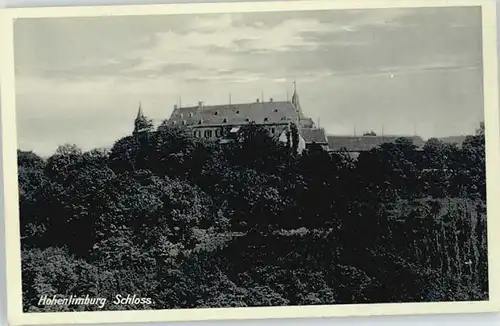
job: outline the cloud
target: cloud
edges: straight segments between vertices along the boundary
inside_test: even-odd
[[[235,15],[220,15],[208,17],[197,17],[189,21],[189,29],[184,28],[180,31],[170,30],[153,34],[143,39],[139,44],[148,45],[137,49],[127,55],[127,60],[141,61],[140,63],[127,69],[124,74],[138,75],[156,77],[167,71],[187,80],[227,80],[232,75],[235,83],[244,80],[255,80],[259,73],[250,71],[249,67],[262,57],[267,55],[268,67],[260,67],[260,74],[269,73],[268,68],[277,65],[272,61],[280,62],[279,56],[284,56],[294,53],[314,52],[324,45],[321,41],[322,36],[337,34],[349,34],[362,25],[373,24],[379,24],[386,21],[379,18],[370,20],[365,17],[372,17],[367,15],[350,25],[346,25],[322,21],[312,17],[292,18],[279,20],[270,26],[262,21],[258,21],[251,24],[242,24],[242,14]],[[371,41],[359,40],[340,39],[327,45],[340,47],[351,46],[367,46]],[[239,71],[240,77],[235,74],[219,74],[222,69],[233,71]],[[177,75],[173,71],[176,67],[186,67],[182,70],[177,70]],[[247,73],[245,77],[241,76],[242,72]],[[242,56],[246,56],[246,60],[241,60]],[[390,15],[394,17],[402,13]],[[276,60],[268,60],[273,56]],[[262,66],[261,62],[256,66]]]
[[[464,9],[395,10],[378,10],[293,12],[216,15],[194,15],[103,18],[83,21],[78,19],[25,21],[16,32],[16,80],[19,141],[23,147],[50,152],[63,140],[76,143],[86,148],[107,145],[131,131],[139,100],[148,116],[159,121],[168,117],[174,104],[195,105],[200,99],[209,104],[228,103],[230,94],[233,103],[251,101],[260,96],[284,99],[291,94],[291,82],[297,78],[305,112],[314,119],[318,116],[331,133],[351,131],[354,124],[368,128],[385,123],[386,132],[408,129],[407,117],[425,109],[421,116],[423,137],[467,132],[481,119],[481,40],[480,15]],[[458,115],[463,123],[447,126],[448,117]]]
[[[436,12],[442,12],[446,9],[407,9],[339,11],[272,14],[248,15],[243,14],[201,15],[187,20],[181,29],[172,28],[149,36],[142,41],[146,45],[127,54],[127,59],[141,62],[124,71],[124,75],[158,78],[167,73],[170,77],[187,81],[219,81],[250,82],[265,78],[291,77],[297,75],[349,74],[356,68],[361,71],[372,62],[381,67],[391,67],[393,59],[398,66],[418,67],[431,62],[445,67],[451,64],[453,58],[445,60],[441,58],[462,55],[448,43],[449,52],[442,44],[457,22],[451,18],[448,29],[442,29],[441,38],[431,29],[444,23],[440,19],[432,20],[426,19],[425,15],[440,17]],[[399,51],[397,46],[406,48],[394,59],[387,50]],[[463,32],[464,42],[476,36],[474,32]],[[425,22],[425,26],[413,26],[415,21],[419,21],[416,16]],[[430,54],[428,49],[437,45],[438,52]],[[401,37],[400,31],[408,28],[406,37]],[[470,18],[460,23],[464,26],[470,25]],[[446,16],[454,17],[453,11]],[[459,17],[468,17],[460,13]]]
[[[38,53],[36,57],[30,56],[28,60],[16,60],[17,73],[23,75],[38,74],[50,79],[78,80],[100,76],[114,76],[118,78],[161,78],[164,74],[176,79],[195,80],[228,80],[230,75],[219,76],[220,69],[225,69],[253,75],[252,80],[259,74],[268,74],[274,72],[285,74],[289,70],[308,72],[324,69],[351,69],[349,59],[354,62],[368,61],[359,54],[385,50],[380,43],[384,34],[389,35],[392,43],[394,33],[403,26],[419,21],[417,18],[444,10],[428,9],[400,9],[344,10],[247,14],[227,14],[156,16],[149,18],[147,23],[139,24],[140,16],[135,23],[132,19],[109,18],[107,29],[104,19],[83,22],[77,21],[76,35],[66,27],[70,22],[25,24],[20,26],[32,34],[35,30],[48,31],[49,35],[37,38],[45,42],[34,42],[20,41],[31,51],[18,51],[24,56],[30,53]],[[75,36],[79,41],[74,47],[65,48],[63,52],[49,53],[46,47],[53,48],[74,41]],[[329,63],[327,57],[317,57],[317,53],[328,51],[336,62]],[[102,30],[105,42],[95,37],[93,25]],[[293,61],[294,57],[300,57],[304,66]],[[235,83],[244,77],[233,74]],[[468,21],[450,22],[467,26]],[[427,19],[425,24],[435,23]],[[123,30],[131,31],[123,36]],[[69,33],[63,33],[62,29],[67,29]],[[398,42],[396,34],[393,41]],[[55,31],[58,38],[54,38]]]
[[[262,25],[256,25],[250,26],[238,24],[236,18],[230,15],[220,15],[220,16],[208,19],[195,19],[191,31],[184,33],[172,31],[157,33],[152,36],[153,42],[149,39],[145,42],[154,44],[152,46],[138,49],[127,55],[130,60],[140,59],[141,63],[128,69],[126,73],[150,74],[155,71],[163,71],[167,66],[190,65],[197,70],[197,74],[205,77],[218,69],[237,69],[243,64],[239,59],[239,55],[252,54],[264,54],[278,52],[285,53],[292,50],[297,51],[315,51],[318,47],[317,43],[306,39],[303,33],[331,33],[334,25],[319,22],[313,19],[292,19],[283,21],[269,29]],[[189,76],[186,78],[194,78],[197,76]],[[189,68],[181,73],[188,72]]]

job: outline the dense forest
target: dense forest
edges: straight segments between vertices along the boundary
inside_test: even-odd
[[[485,151],[484,128],[480,128],[460,146],[429,139],[421,150],[405,137],[363,153],[355,160],[346,153],[331,153],[313,147],[298,155],[291,146],[280,143],[256,124],[244,127],[235,142],[224,145],[194,137],[184,129],[163,125],[154,130],[150,127],[118,140],[110,150],[97,149],[85,152],[73,145],[63,145],[50,157],[42,158],[32,152],[18,151],[19,190],[22,251],[23,305],[25,311],[52,311],[97,310],[91,306],[37,306],[41,295],[87,295],[111,298],[119,294],[153,298],[152,305],[114,306],[110,299],[104,309],[151,309],[403,302],[477,300],[488,300],[485,182]]]

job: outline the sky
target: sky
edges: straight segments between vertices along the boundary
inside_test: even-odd
[[[139,102],[145,114],[158,123],[168,118],[175,104],[195,105],[202,100],[208,105],[231,103],[252,102],[263,95],[266,99],[285,100],[291,96],[295,79],[303,111],[330,134],[341,135],[361,134],[371,130],[388,135],[419,135],[424,138],[471,134],[483,119],[481,16],[480,8],[447,8],[379,9],[186,15],[18,19],[14,24],[18,148],[49,156],[60,145],[71,142],[86,150],[98,147],[109,147],[118,139],[131,133]]]

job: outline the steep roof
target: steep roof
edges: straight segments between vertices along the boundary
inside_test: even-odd
[[[194,125],[200,124],[205,125],[233,124],[236,125],[246,124],[252,121],[259,124],[284,123],[297,120],[298,114],[292,103],[288,101],[269,101],[267,102],[261,102],[234,104],[227,104],[210,106],[201,104],[197,106],[187,107],[175,107],[170,117],[169,121],[177,124]]]
[[[329,148],[332,150],[337,151],[342,149],[346,149],[347,151],[356,152],[368,151],[381,145],[385,143],[391,143],[395,142],[399,138],[410,138],[417,147],[420,148],[425,144],[424,140],[418,136],[331,136],[327,136]]]
[[[323,128],[300,128],[299,132],[307,143],[327,144],[328,142],[325,131]]]

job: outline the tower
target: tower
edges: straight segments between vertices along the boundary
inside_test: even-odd
[[[303,119],[304,117],[301,106],[299,96],[297,90],[297,85],[296,81],[293,82],[294,86],[294,89],[291,101],[295,108],[297,113],[298,119],[299,121]]]
[[[297,92],[296,83],[296,81],[293,82],[294,86],[294,91],[292,97],[292,103],[295,107],[298,112],[301,112],[301,108],[300,103],[299,96]]]
[[[141,102],[139,102],[138,112],[136,117],[135,121],[138,121],[144,118],[144,115],[143,114]]]
[[[139,105],[137,115],[134,122],[134,129],[133,134],[135,134],[146,131],[150,131],[152,129],[153,125],[151,120],[144,116],[142,109],[141,103],[139,101]]]
[[[291,102],[295,109],[297,117],[297,124],[302,127],[309,128],[314,128],[314,124],[313,120],[305,117],[302,110],[299,97],[297,90],[297,85],[295,80],[293,83],[294,89]]]

